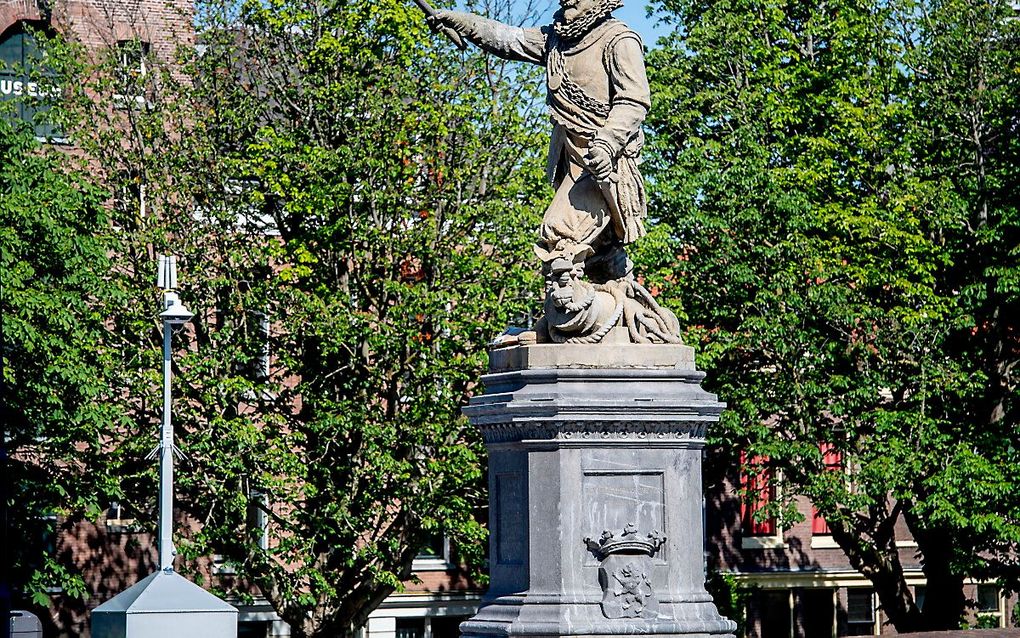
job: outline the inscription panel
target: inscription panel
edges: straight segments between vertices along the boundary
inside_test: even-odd
[[[666,534],[664,516],[664,481],[662,472],[589,472],[583,476],[583,492],[587,531],[595,538],[605,530],[622,530],[630,524],[646,532],[656,529]]]

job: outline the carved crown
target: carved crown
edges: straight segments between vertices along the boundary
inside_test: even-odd
[[[641,535],[634,524],[630,523],[624,529],[621,535],[617,537],[612,531],[608,530],[603,531],[598,541],[589,537],[584,539],[586,546],[601,560],[613,554],[645,554],[652,557],[664,543],[667,538],[657,530],[653,530],[645,535]]]

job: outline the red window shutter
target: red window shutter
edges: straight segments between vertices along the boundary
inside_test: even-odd
[[[745,535],[752,536],[761,536],[774,535],[776,531],[776,521],[774,517],[760,518],[757,514],[764,510],[774,498],[774,489],[771,478],[771,470],[764,467],[768,457],[756,456],[748,458],[746,452],[741,452],[741,488],[742,492],[741,509],[742,530]]]
[[[832,443],[822,442],[819,446],[823,461],[825,471],[842,471],[842,454]],[[812,534],[817,535],[827,535],[831,534],[829,527],[823,516],[819,513],[817,509],[813,508],[812,529]]]
[[[812,531],[812,535],[830,535],[831,533],[826,520],[818,511],[819,510],[813,508]]]

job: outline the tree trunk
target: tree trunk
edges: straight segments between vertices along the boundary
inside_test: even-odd
[[[891,623],[899,633],[907,633],[921,630],[924,625],[921,612],[917,608],[913,594],[906,582],[891,526],[896,522],[894,518],[889,521],[884,521],[874,527],[889,531],[881,543],[868,543],[863,541],[864,535],[860,529],[849,529],[836,521],[829,523],[833,538],[840,545],[853,567],[870,580],[879,599],[880,606]]]
[[[950,533],[937,529],[922,529],[913,517],[908,514],[907,520],[922,557],[922,569],[927,580],[922,615],[922,631],[950,630],[959,628],[966,608],[966,599],[963,593],[964,575],[954,572],[952,558],[954,553],[953,538]]]
[[[902,571],[902,567],[898,560],[897,550],[893,548],[890,553],[897,554],[894,568],[888,568],[888,562],[884,569],[876,570],[870,578],[875,588],[881,608],[891,623],[899,633],[907,633],[920,630],[924,627],[923,614],[917,607],[915,597],[907,584]]]

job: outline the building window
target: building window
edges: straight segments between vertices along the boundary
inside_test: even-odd
[[[236,567],[236,563],[227,557],[221,554],[213,554],[212,559],[211,571],[214,575],[221,576],[231,576],[236,575],[237,571]]]
[[[999,588],[992,584],[979,584],[976,593],[977,628],[996,628],[1005,626],[1002,599]]]
[[[145,94],[144,85],[148,70],[147,61],[150,50],[150,43],[136,39],[117,41],[116,46],[116,68],[114,101],[119,106],[126,107],[134,105],[141,106],[145,104]]]
[[[244,357],[238,359],[236,366],[237,374],[254,384],[265,384],[270,381],[271,369],[270,317],[264,310],[247,310],[243,318],[243,327],[245,334]],[[271,401],[274,397],[267,387],[261,388],[250,388],[243,393],[241,398],[246,402]],[[250,291],[250,282],[241,281],[239,287],[244,292]]]
[[[120,173],[113,189],[114,194],[113,205],[116,216],[115,223],[118,228],[136,229],[140,227],[143,219],[146,215],[146,207],[145,186],[142,173],[136,170],[125,170]]]
[[[871,589],[859,588],[847,589],[847,636],[866,636],[877,635],[876,626],[876,611],[874,601],[874,594]]]
[[[416,572],[425,571],[442,571],[451,568],[451,549],[449,538],[439,532],[430,536],[415,558],[411,569]]]
[[[425,638],[426,618],[398,618],[396,621],[395,638]]]
[[[134,530],[136,521],[132,518],[128,517],[121,503],[117,501],[112,501],[106,515],[105,526],[108,533],[126,533]]]
[[[777,525],[776,518],[768,514],[769,505],[775,500],[775,490],[771,467],[767,467],[768,457],[748,455],[742,451],[741,458],[741,512],[742,532],[744,537],[774,537],[777,533]]]
[[[791,638],[793,629],[792,590],[784,589],[753,590],[748,601],[748,636],[755,638]]]
[[[926,593],[926,588],[923,586],[915,586],[914,591],[914,597],[915,605],[919,611],[923,611]]]
[[[431,618],[431,638],[460,638],[461,634],[459,627],[462,622],[468,620],[469,616],[440,616]]]
[[[258,350],[256,356],[252,359],[251,372],[252,380],[258,382],[267,382],[270,377],[270,323],[268,315],[261,311],[252,311],[249,316],[256,340]]]
[[[59,96],[59,89],[56,84],[55,75],[44,63],[45,56],[32,31],[41,29],[42,25],[30,25],[19,21],[0,36],[0,102],[14,102],[13,115],[19,119],[32,125],[37,137],[48,140],[60,137],[57,127],[47,117],[49,106],[46,100]]]
[[[269,515],[267,511],[269,507],[268,496],[264,493],[254,490],[249,493],[248,500],[247,521],[249,532],[255,540],[257,547],[262,550],[269,549]]]
[[[237,638],[266,638],[270,633],[272,623],[268,621],[239,621],[237,624]]]
[[[836,609],[837,593],[835,589],[815,587],[795,589],[795,610],[799,618],[798,623],[803,633],[797,632],[807,638],[833,638],[836,634]]]
[[[45,555],[50,556],[56,556],[58,549],[58,529],[59,519],[57,515],[52,513],[48,513],[40,516],[42,537],[41,538],[41,546]],[[47,586],[43,589],[47,593],[54,594],[63,593],[62,585],[56,584]]]

